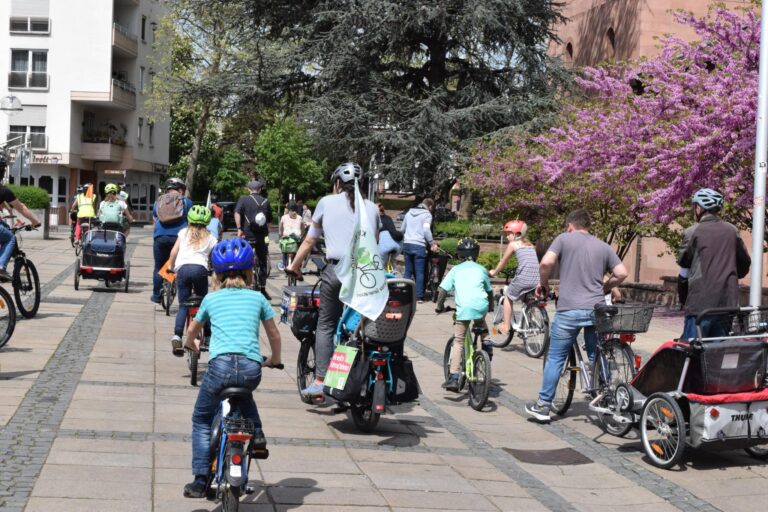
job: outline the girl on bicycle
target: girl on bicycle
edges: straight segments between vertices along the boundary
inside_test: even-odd
[[[281,218],[278,227],[278,233],[280,238],[292,237],[297,244],[301,238],[303,229],[302,218],[299,216],[297,207],[295,202],[291,201],[287,205],[286,213]],[[282,271],[288,265],[288,253],[284,252],[282,254]]]
[[[217,241],[207,228],[211,218],[211,211],[204,206],[194,205],[187,214],[188,226],[180,231],[174,246],[171,251],[169,268],[176,273],[176,283],[178,291],[179,307],[174,326],[174,335],[171,341],[174,356],[180,357],[183,355],[182,338],[188,312],[185,303],[193,293],[198,296],[203,297],[208,293],[208,268],[209,256]]]
[[[246,240],[236,238],[221,241],[210,254],[214,272],[213,281],[214,292],[206,295],[195,318],[191,323],[187,333],[186,345],[190,350],[200,351],[198,336],[205,323],[211,322],[212,334],[209,349],[209,364],[201,385],[193,413],[192,448],[192,469],[195,479],[184,487],[184,496],[192,498],[203,498],[211,463],[210,458],[211,425],[219,404],[218,394],[227,387],[244,387],[253,390],[260,384],[262,366],[275,366],[281,363],[281,338],[274,320],[274,311],[261,293],[254,291],[253,250]],[[241,406],[243,416],[253,421],[256,431],[251,443],[251,449],[263,450],[266,444],[256,404],[252,398]],[[265,327],[272,355],[265,359],[260,352],[259,329],[261,323]]]
[[[540,281],[539,268],[539,263],[534,246],[526,236],[527,232],[527,224],[521,220],[511,220],[504,225],[503,231],[509,243],[501,259],[495,268],[489,272],[490,277],[494,277],[504,268],[511,257],[515,255],[517,262],[516,272],[512,280],[505,288],[506,301],[504,299],[504,320],[499,329],[503,335],[507,334],[511,325],[513,314],[513,300],[519,300],[526,293],[536,289]]]

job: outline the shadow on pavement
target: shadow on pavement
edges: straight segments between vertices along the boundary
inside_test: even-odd
[[[28,375],[40,373],[43,370],[30,370],[28,371],[22,371],[12,372],[0,373],[0,380],[10,380]],[[1,350],[5,352],[5,349]]]
[[[257,504],[255,503],[278,505],[281,510],[286,510],[297,509],[303,506],[305,498],[309,495],[324,490],[316,486],[318,481],[308,478],[288,478],[274,484],[261,485],[252,495],[241,497],[240,504],[242,505]],[[223,505],[220,504],[211,512],[223,512]],[[208,512],[208,509],[195,509],[191,512]]]

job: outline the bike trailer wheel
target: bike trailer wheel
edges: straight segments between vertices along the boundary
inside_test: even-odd
[[[682,412],[676,401],[665,393],[654,393],[647,400],[642,411],[640,425],[642,444],[646,455],[650,460],[652,464],[660,468],[668,469],[675,465],[681,458],[685,449],[686,439],[686,423]]]
[[[758,460],[762,460],[763,461],[768,460],[768,447],[755,446],[753,447],[749,447],[745,449],[746,453],[750,456]]]
[[[565,415],[571,405],[576,385],[576,381],[577,375],[575,354],[573,349],[571,349],[559,376],[555,390],[555,394],[550,407],[552,412],[560,416]],[[546,368],[549,353],[547,350],[543,363],[543,367]]]
[[[480,349],[475,351],[473,358],[473,375],[468,378],[469,398],[469,404],[475,411],[481,411],[487,402],[492,378],[491,373],[491,363],[489,355],[485,350]]]
[[[19,257],[14,261],[13,280],[13,287],[16,304],[22,316],[26,318],[31,318],[35,316],[39,308],[41,298],[40,285],[38,273],[33,263],[25,258]]]

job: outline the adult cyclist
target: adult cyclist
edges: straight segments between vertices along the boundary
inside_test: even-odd
[[[326,248],[327,263],[321,275],[319,318],[316,333],[315,353],[316,357],[315,380],[301,392],[306,396],[321,396],[323,392],[323,382],[334,348],[334,334],[343,310],[343,304],[339,298],[341,283],[336,274],[335,268],[341,258],[350,251],[354,228],[354,200],[355,178],[360,178],[362,171],[360,166],[351,162],[338,165],[331,177],[334,193],[323,198],[319,201],[315,210],[310,228],[291,265],[285,271],[301,277],[301,268],[304,260],[310,253],[319,237],[324,236]],[[380,221],[376,205],[368,200],[364,201],[370,225],[366,227],[378,236]]]
[[[85,184],[78,188],[79,193],[76,196],[71,207],[71,211],[76,211],[77,215],[77,221],[75,229],[75,240],[79,242],[82,237],[82,224],[89,222],[96,217],[96,203],[97,199],[95,193],[88,197],[87,192],[92,186],[91,184]]]
[[[269,233],[269,226],[273,217],[271,207],[267,198],[262,195],[264,185],[261,181],[255,180],[247,184],[250,194],[239,198],[234,211],[238,237],[245,238],[253,248],[258,258],[257,280],[260,290],[267,300],[272,300],[266,289],[268,257],[268,250],[265,240]]]

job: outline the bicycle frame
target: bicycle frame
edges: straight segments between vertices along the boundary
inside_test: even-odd
[[[474,362],[475,344],[472,337],[470,328],[465,335],[464,342],[465,375],[468,381],[474,381],[475,378],[474,373]]]
[[[227,432],[226,421],[233,409],[228,399],[220,403],[220,415],[219,426],[221,434],[217,456],[214,461],[215,466],[212,470],[212,476],[211,487],[215,487],[217,498],[220,498],[225,484],[245,489],[247,485],[250,462],[250,453],[245,449],[252,438],[252,434],[245,432],[233,433]],[[240,464],[235,462],[237,456],[239,456]],[[230,461],[224,460],[229,454]]]

